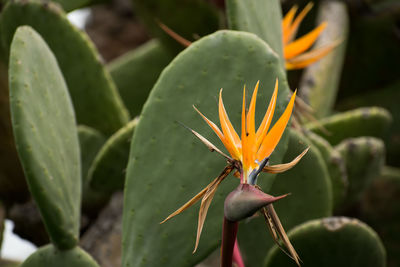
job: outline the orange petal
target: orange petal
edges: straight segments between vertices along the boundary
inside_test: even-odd
[[[282,21],[282,28],[283,44],[285,45],[288,41],[289,34],[288,30],[289,30],[293,20],[294,16],[297,11],[298,8],[297,5],[294,5],[285,16]]]
[[[275,88],[269,104],[268,108],[264,117],[256,133],[256,148],[258,149],[266,135],[270,125],[272,121],[273,116],[276,104],[278,89],[278,79],[276,79]]]
[[[247,157],[249,161],[248,166],[254,167],[258,165],[255,162],[255,157],[257,150],[255,144],[256,146],[255,131],[255,114],[256,100],[258,91],[259,81],[258,81],[253,92],[253,93],[250,104],[248,113],[246,119],[246,123],[248,143],[248,151],[247,149],[248,154]]]
[[[313,3],[311,2],[306,5],[306,6],[295,19],[293,23],[287,31],[287,42],[285,43],[292,41],[296,35],[301,22],[307,14],[311,9],[313,7]]]
[[[245,88],[244,86],[243,93],[242,113],[241,126],[241,132],[242,152],[242,161],[243,167],[245,170],[247,169],[249,165],[248,164],[249,160],[248,159],[248,141],[247,134],[246,115],[246,105]],[[243,179],[246,179],[246,177],[244,174]],[[248,182],[244,180],[243,183],[244,183]]]
[[[302,53],[311,47],[314,43],[318,37],[326,27],[327,23],[325,22],[323,23],[322,23],[316,28],[307,34],[289,44],[284,47],[284,58],[286,59],[294,57]]]
[[[292,110],[293,110],[294,102],[296,94],[296,90],[292,96],[289,103],[281,116],[269,132],[263,141],[260,148],[257,153],[257,160],[261,161],[262,160],[270,155],[275,148],[279,141],[282,135],[291,116]]]
[[[223,134],[217,126],[200,112],[194,105],[193,107],[202,117],[206,122],[212,129],[216,134],[222,142],[226,148],[225,142],[226,144],[225,138]]]
[[[296,57],[295,57],[285,61],[286,69],[290,70],[291,69],[300,69],[305,67],[321,59],[334,49],[339,43],[340,45],[340,41],[338,41],[321,47],[310,51],[311,52],[304,53]]]
[[[265,166],[262,171],[264,172],[276,174],[277,173],[281,173],[286,171],[294,167],[308,151],[309,149],[309,147],[306,149],[294,159],[290,162],[288,163],[275,165],[269,166]]]
[[[232,157],[239,160],[240,158],[240,152],[238,148],[240,144],[240,140],[230,121],[225,109],[222,98],[222,89],[220,90],[219,101],[219,115],[221,127],[226,140],[227,145],[225,145],[227,149],[230,153]]]

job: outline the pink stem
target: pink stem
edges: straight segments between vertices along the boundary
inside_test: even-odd
[[[245,267],[243,260],[238,243],[237,238],[236,238],[233,251],[233,262],[236,263],[237,267]]]

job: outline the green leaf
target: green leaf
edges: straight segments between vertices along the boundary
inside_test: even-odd
[[[203,188],[223,170],[226,161],[216,153],[210,153],[207,148],[188,131],[175,121],[182,122],[195,130],[221,148],[221,143],[209,127],[193,109],[193,104],[213,121],[217,122],[218,117],[216,99],[221,88],[226,109],[234,126],[239,130],[243,85],[247,84],[250,94],[258,79],[262,81],[259,90],[256,117],[259,123],[266,110],[274,89],[275,79],[279,78],[279,89],[277,107],[274,118],[279,118],[289,100],[289,92],[284,72],[281,68],[276,54],[258,37],[249,33],[230,31],[219,31],[194,43],[176,57],[162,73],[145,104],[132,141],[126,179],[123,224],[123,253],[122,266],[192,266],[210,254],[220,243],[223,213],[223,202],[228,193],[236,187],[238,179],[229,177],[222,183],[211,205],[197,252],[192,255],[195,242],[198,210],[196,205],[177,217],[161,225],[159,223]],[[273,155],[272,162],[280,162],[286,149],[287,141],[284,137]],[[271,185],[273,178],[265,176],[265,181]],[[263,188],[268,191],[268,187]]]
[[[10,100],[12,121],[16,145],[30,190],[37,204],[48,232],[53,243],[61,249],[69,249],[78,243],[79,231],[81,180],[79,146],[75,119],[72,104],[68,94],[67,87],[53,54],[42,38],[31,27],[23,26],[18,29],[14,37],[11,47],[9,76],[10,86]]]
[[[289,232],[288,235],[299,255],[302,261],[302,266],[306,267],[321,266],[328,267],[347,266],[386,267],[386,255],[385,250],[379,237],[370,227],[356,219],[343,217],[331,217],[320,220],[316,220],[310,221],[298,226]],[[278,266],[282,267],[291,266],[295,266],[292,260],[275,246],[268,254],[265,266],[267,267]]]
[[[78,123],[92,127],[107,135],[110,135],[128,122],[128,114],[109,75],[102,64],[98,54],[95,50],[94,46],[86,35],[71,25],[64,13],[58,6],[53,3],[39,3],[32,0],[18,0],[16,1],[9,1],[7,5],[3,8],[0,19],[1,42],[4,51],[8,54],[10,44],[16,28],[21,25],[28,25],[35,29],[43,38],[53,52],[64,76],[74,105]]]

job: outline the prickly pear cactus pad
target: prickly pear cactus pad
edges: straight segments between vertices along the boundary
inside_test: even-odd
[[[73,108],[66,85],[55,58],[49,48],[40,36],[31,27],[25,26],[18,28],[11,46],[9,77],[10,85],[10,102],[13,128],[17,149],[28,183],[31,192],[37,204],[52,242],[60,249],[67,249],[75,246],[78,241],[79,228],[81,183],[79,145]]]
[[[299,255],[302,261],[302,266],[306,267],[321,266],[328,267],[347,266],[386,267],[386,253],[381,241],[377,234],[368,226],[362,222],[356,219],[343,217],[331,217],[320,220],[316,220],[310,221],[298,226],[289,232],[288,235]],[[294,265],[290,258],[283,253],[275,246],[268,254],[265,266],[268,267],[276,266],[285,267]]]
[[[131,139],[135,128],[138,122],[138,119],[134,119],[110,137],[98,153],[95,158],[89,171],[90,184],[93,189],[104,192],[110,193],[114,191],[123,189],[124,181],[125,181],[126,167],[129,156],[129,148]]]
[[[269,44],[273,50],[279,54],[281,59],[283,58],[282,31],[281,24],[282,16],[280,2],[279,0],[249,0],[245,1],[237,0],[226,0],[227,10],[227,14],[228,24],[230,29],[251,32],[257,35]]]
[[[288,148],[282,162],[289,162],[306,148],[311,148],[298,164],[293,169],[277,175],[271,190],[271,195],[279,195],[287,193],[291,193],[291,195],[280,201],[274,204],[274,206],[281,219],[283,227],[288,230],[295,226],[308,220],[330,216],[332,215],[332,197],[330,177],[324,161],[319,151],[306,137],[294,130],[290,130],[289,141]],[[267,251],[275,244],[269,233],[263,217],[259,216],[249,221],[245,221],[240,225],[238,234],[239,238],[239,245],[244,254],[247,266],[259,266],[264,259]]]
[[[97,215],[98,208],[102,206],[108,200],[109,196],[102,193],[103,192],[98,192],[92,189],[89,184],[89,174],[88,176],[89,169],[92,164],[94,159],[106,140],[105,136],[98,131],[92,128],[82,125],[78,125],[78,132],[80,147],[81,156],[82,184],[82,212],[89,214]]]
[[[334,208],[338,208],[343,201],[347,193],[349,183],[347,171],[346,166],[346,162],[342,155],[329,144],[325,139],[318,135],[312,132],[307,132],[306,136],[318,149],[321,153],[322,158],[326,164],[329,174],[331,182],[332,188],[333,204]],[[352,160],[349,161],[352,162]]]
[[[246,83],[249,96],[257,81],[261,81],[258,96],[256,114],[256,126],[260,123],[273,91],[275,79],[279,78],[278,104],[273,118],[279,118],[287,104],[289,99],[289,90],[276,53],[263,41],[253,34],[233,31],[219,31],[195,42],[175,58],[163,72],[154,87],[144,107],[132,140],[125,186],[125,192],[123,226],[123,253],[122,266],[192,266],[212,252],[220,243],[223,200],[238,183],[238,179],[229,177],[223,182],[211,205],[197,252],[192,254],[195,242],[198,211],[194,208],[163,224],[158,225],[168,215],[198,192],[221,172],[225,165],[225,160],[215,153],[211,153],[183,127],[175,121],[181,122],[194,129],[222,149],[223,145],[191,106],[194,105],[212,120],[218,124],[216,99],[221,87],[226,109],[234,126],[239,127],[243,87]],[[287,138],[283,137],[271,160],[274,163],[280,162],[286,149]],[[272,185],[273,176],[264,175],[258,179]],[[269,187],[264,186],[263,190],[268,191]]]
[[[62,10],[55,3],[30,0],[9,1],[2,11],[0,19],[1,42],[3,50],[8,54],[10,44],[14,33],[17,27],[21,25],[29,25],[37,31],[43,38],[53,52],[64,76],[74,105],[78,123],[92,127],[107,135],[111,134],[120,128],[128,122],[128,114],[109,75],[106,71],[93,45],[87,36],[82,32],[77,29],[70,23]]]
[[[149,94],[161,72],[173,58],[173,54],[163,45],[157,40],[152,40],[136,49],[122,56],[111,62],[108,66],[111,75],[116,84],[122,98],[132,117],[139,115],[140,112]]]
[[[339,152],[345,160],[349,183],[348,193],[346,199],[346,204],[350,204],[361,197],[361,195],[374,179],[379,178],[385,162],[385,147],[383,141],[379,139],[370,137],[360,137],[358,138],[350,138],[345,140],[335,147],[335,150]]]
[[[51,244],[46,246],[42,247],[30,256],[22,263],[21,267],[59,267],[99,267],[99,265],[94,261],[92,257],[79,247],[75,247],[71,249],[67,250],[59,250]]]
[[[77,127],[78,133],[80,146],[81,156],[82,176],[82,180],[84,184],[87,180],[88,176],[88,172],[91,165],[98,152],[106,140],[105,136],[98,131],[90,127],[84,125],[80,125]]]
[[[392,116],[386,109],[378,107],[364,107],[336,114],[325,118],[319,121],[319,123],[311,123],[307,125],[307,128],[323,137],[332,145],[336,145],[346,138],[362,136],[372,136],[381,138],[385,137],[392,121]],[[320,125],[322,125],[326,130],[321,129]]]

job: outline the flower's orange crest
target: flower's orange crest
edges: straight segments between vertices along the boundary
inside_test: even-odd
[[[219,94],[219,118],[222,131],[212,122],[208,119],[198,110],[196,110],[213,130],[222,142],[234,160],[241,162],[242,166],[241,183],[254,183],[248,180],[252,173],[264,159],[268,158],[275,148],[279,141],[283,133],[290,118],[293,109],[296,91],[292,96],[290,101],[285,111],[273,127],[269,129],[273,117],[277,99],[278,89],[278,80],[276,80],[274,91],[267,110],[261,123],[256,132],[255,129],[255,115],[256,99],[258,91],[259,81],[255,86],[248,111],[246,113],[246,93],[244,87],[243,94],[242,116],[241,125],[241,139],[238,135],[231,123],[225,109],[222,98],[222,88]]]

